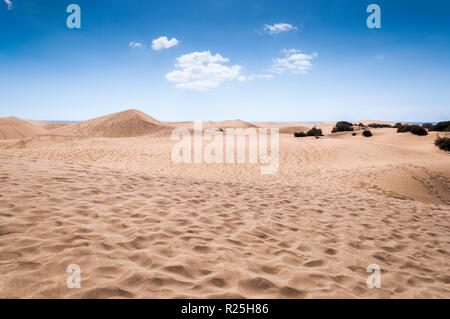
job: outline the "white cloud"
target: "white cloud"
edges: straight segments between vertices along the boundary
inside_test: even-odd
[[[237,79],[240,81],[246,81],[246,80],[250,81],[256,79],[272,79],[273,77],[273,75],[269,74],[252,74],[248,76],[241,76]]]
[[[239,65],[228,66],[223,64],[229,62],[229,59],[223,57],[219,54],[211,55],[210,51],[204,51],[202,52],[195,52],[178,57],[176,67],[180,69],[169,73],[165,76],[167,80],[179,83],[175,86],[179,88],[200,91],[206,91],[206,90],[218,87],[223,81],[235,79],[243,80],[240,77],[241,66]]]
[[[312,66],[311,61],[319,55],[317,53],[313,53],[309,55],[301,53],[301,50],[292,49],[290,50],[284,50],[282,51],[285,57],[281,58],[274,58],[273,63],[271,70],[272,72],[280,74],[288,72],[295,73],[306,74],[307,72]]]
[[[272,35],[274,34],[278,34],[282,32],[295,31],[297,30],[297,27],[290,24],[284,23],[276,23],[278,24],[271,25],[265,24],[263,29],[264,31],[265,32]]]
[[[167,49],[177,45],[179,41],[175,38],[170,39],[170,41],[166,36],[162,36],[158,38],[153,40],[152,43],[152,49],[154,50],[158,50]]]
[[[145,45],[141,43],[137,42],[133,42],[133,41],[129,43],[129,47],[136,48],[145,48]]]
[[[4,1],[7,5],[8,6],[8,10],[12,10],[13,6],[12,2],[9,0],[4,0]]]

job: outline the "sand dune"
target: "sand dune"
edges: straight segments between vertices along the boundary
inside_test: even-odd
[[[238,120],[221,121],[217,122],[206,122],[205,127],[220,128],[256,128],[259,126],[238,119]]]
[[[49,131],[59,128],[69,125],[71,125],[71,123],[65,122],[48,122],[33,120],[25,120],[29,123],[44,130]]]
[[[38,135],[46,133],[55,129],[70,125],[70,123],[45,122],[41,121],[31,120],[23,120],[16,117],[8,117],[6,118],[0,118],[0,140],[12,140],[21,139]]]
[[[374,124],[386,124],[394,126],[397,122],[386,121],[372,120],[359,120],[361,121],[356,121],[352,123],[357,124],[362,123],[364,125],[368,125],[373,123]]]
[[[209,298],[226,297],[265,298],[450,298],[450,175],[449,154],[434,147],[435,131],[424,137],[396,133],[394,129],[372,129],[373,137],[354,136],[346,132],[319,138],[295,138],[290,134],[280,134],[280,167],[275,175],[260,175],[257,164],[174,164],[169,158],[174,141],[165,136],[153,135],[154,127],[192,127],[192,123],[157,123],[134,110],[93,120],[87,124],[63,127],[69,135],[49,133],[0,144],[0,297],[105,298]],[[67,289],[66,266],[77,263],[82,269],[82,289]],[[366,286],[367,268],[371,263],[380,265],[382,273],[382,289],[371,289]],[[262,127],[276,127],[276,123],[256,123]],[[105,133],[123,138],[104,138]],[[322,127],[329,128],[334,123],[321,123]],[[144,136],[123,137],[140,133]],[[136,131],[132,123],[140,123]]]
[[[448,206],[439,206],[413,201],[385,197],[376,193],[309,183],[302,188],[281,184],[273,185],[221,182],[128,172],[86,165],[66,164],[50,161],[8,158],[1,155],[0,244],[0,297],[152,298],[169,297],[325,298],[394,297],[449,297]],[[366,285],[366,266],[374,262],[382,267],[382,289],[369,289]],[[82,289],[68,289],[65,284],[67,266],[74,263],[82,268]],[[10,187],[13,180],[18,185]]]
[[[163,134],[170,130],[157,120],[138,110],[128,110],[121,112],[104,116],[89,120],[66,126],[53,131],[54,134],[63,135],[69,135],[87,137],[102,137],[115,138],[132,137],[153,134]]]
[[[256,128],[259,126],[240,120],[230,120],[226,121],[206,121],[202,122],[202,126],[203,130],[213,128],[218,128],[216,129],[225,128]],[[181,127],[186,128],[193,129],[194,122],[190,121],[186,121],[184,122],[166,122],[162,123],[171,127]]]
[[[296,132],[305,132],[314,127],[321,129],[324,135],[329,135],[337,122],[327,122],[295,123],[287,123],[265,122],[258,122],[255,124],[261,127],[272,128],[279,128],[279,132],[285,134],[292,134]],[[375,121],[370,121],[368,122],[372,123]]]
[[[0,140],[15,139],[20,139],[31,136],[37,135],[45,132],[45,130],[26,121],[15,117],[8,117],[6,118],[0,118]]]

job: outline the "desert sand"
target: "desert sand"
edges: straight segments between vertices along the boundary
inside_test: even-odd
[[[139,111],[130,110],[79,123],[62,125],[12,118],[0,119],[0,298],[372,298],[450,298],[450,155],[433,146],[437,132],[421,137],[387,128],[371,129],[374,137],[352,136],[349,132],[330,134],[333,123],[317,123],[326,135],[321,138],[294,138],[292,132],[312,128],[316,123],[246,123],[242,120],[204,123],[204,128],[249,127],[277,127],[281,131],[279,171],[273,175],[261,175],[257,164],[176,164],[171,161],[171,150],[175,142],[168,138],[174,127],[192,128],[191,122],[175,123],[161,122]],[[81,267],[81,289],[68,289],[66,267],[75,263]],[[381,267],[381,288],[367,288],[367,269],[373,263]]]

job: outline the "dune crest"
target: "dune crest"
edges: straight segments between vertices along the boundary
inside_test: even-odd
[[[49,131],[63,127],[72,124],[69,122],[52,122],[33,120],[24,120],[27,122],[35,126],[45,130],[48,131]]]
[[[96,137],[117,138],[142,136],[160,132],[169,129],[159,121],[152,117],[138,110],[131,109],[121,112],[99,117],[60,128],[53,131],[54,134],[69,135],[87,137]]]
[[[259,126],[244,121],[242,120],[236,119],[238,120],[232,120],[220,121],[216,122],[212,121],[204,122],[203,125],[204,128],[256,128]]]
[[[45,130],[38,127],[26,121],[13,116],[0,119],[0,140],[20,139],[40,134],[45,132]]]

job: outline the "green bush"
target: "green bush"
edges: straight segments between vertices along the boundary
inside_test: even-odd
[[[370,127],[373,128],[392,128],[392,125],[386,124],[382,124],[372,123],[367,125]]]
[[[411,128],[411,133],[417,135],[421,136],[425,136],[429,134],[428,133],[426,129],[421,126],[417,125],[412,125]]]
[[[445,121],[443,122],[439,122],[431,127],[429,130],[431,131],[435,131],[448,132],[450,131],[450,121]]]
[[[419,125],[403,125],[399,127],[398,126],[397,133],[411,132],[413,134],[421,136],[424,136],[428,134],[427,130],[423,127]]]
[[[321,129],[316,129],[318,128],[315,127],[311,128],[311,129],[307,131],[306,135],[309,136],[323,136],[323,133]]]
[[[422,127],[424,127],[424,128],[429,130],[433,128],[433,124],[431,123],[424,123],[423,122]]]
[[[352,131],[355,129],[351,126],[353,126],[353,124],[345,121],[339,121],[341,122],[337,122],[335,126],[332,130],[332,133],[347,131]]]
[[[307,136],[306,133],[302,132],[294,132],[294,136],[297,137],[306,137]]]
[[[355,136],[358,134],[355,132],[354,132],[350,135]]]
[[[362,135],[365,137],[371,137],[372,135],[371,131],[370,130],[367,130],[363,131]]]
[[[450,138],[448,137],[440,137],[438,135],[434,143],[434,144],[442,150],[449,151],[450,153]]]
[[[398,126],[397,129],[397,133],[401,133],[410,132],[410,126],[408,125],[400,125],[402,126]]]

